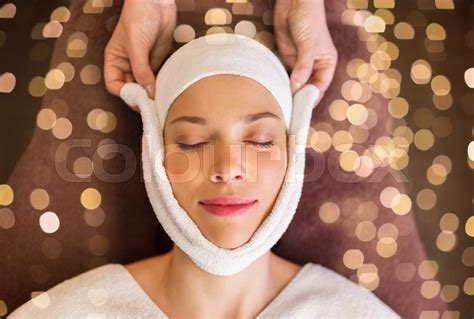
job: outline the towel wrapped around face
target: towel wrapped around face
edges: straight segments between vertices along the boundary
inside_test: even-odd
[[[292,97],[289,77],[280,59],[269,49],[257,41],[246,36],[235,34],[220,33],[205,36],[195,39],[182,46],[169,57],[160,69],[156,79],[155,101],[151,100],[143,87],[135,83],[128,83],[123,86],[119,96],[128,104],[139,106],[143,124],[142,153],[143,170],[146,190],[156,216],[166,232],[178,247],[185,252],[196,265],[205,271],[215,275],[226,276],[238,273],[272,248],[285,232],[295,214],[302,191],[304,175],[306,143],[314,104],[319,96],[319,90],[313,85],[307,84]],[[234,249],[228,249],[217,246],[205,237],[174,196],[164,165],[164,125],[168,111],[174,100],[187,88],[200,79],[219,74],[239,75],[255,80],[266,88],[277,101],[284,115],[288,140],[287,148],[288,164],[283,184],[271,212],[257,229],[248,242]]]

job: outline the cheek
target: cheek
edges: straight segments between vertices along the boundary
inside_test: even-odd
[[[165,153],[165,167],[168,178],[170,181],[170,183],[189,183],[193,181],[199,172],[200,164],[200,160],[199,156],[193,153],[188,153],[180,151],[172,150],[168,148]]]
[[[285,147],[275,147],[269,152],[261,152],[251,151],[247,152],[247,182],[254,182],[260,185],[267,185],[264,187],[271,187],[268,185],[274,185],[275,187],[279,187],[285,175],[287,166],[287,155]]]

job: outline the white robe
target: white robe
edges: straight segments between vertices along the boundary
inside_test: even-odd
[[[86,318],[90,319],[107,318],[168,318],[164,312],[159,308],[145,292],[131,274],[123,265],[116,263],[109,263],[83,273],[62,282],[25,303],[10,314],[8,318],[14,319],[33,318]],[[306,263],[297,274],[256,318],[335,318],[402,318],[379,299],[376,295],[334,271],[321,265],[313,263]]]

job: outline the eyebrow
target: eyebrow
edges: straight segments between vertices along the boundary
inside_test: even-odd
[[[271,112],[265,111],[267,112],[262,112],[250,114],[240,117],[239,121],[242,121],[247,124],[253,122],[262,118],[266,118],[268,117],[282,120],[279,116]],[[196,116],[182,116],[173,120],[173,121],[169,123],[172,124],[179,122],[189,122],[195,124],[202,125],[206,125],[208,121],[204,118]]]

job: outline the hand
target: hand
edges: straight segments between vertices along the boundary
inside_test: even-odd
[[[150,98],[154,99],[155,89],[155,74],[172,47],[173,34],[176,26],[177,7],[174,0],[125,0],[119,20],[104,52],[104,79],[106,87],[109,93],[118,96],[123,85],[129,82],[136,82],[146,89]],[[130,106],[132,110],[139,112],[138,106]]]
[[[283,60],[292,69],[290,80],[292,93],[294,94],[309,81],[309,84],[315,85],[320,91],[320,96],[316,102],[314,107],[319,103],[330,84],[333,78],[338,58],[338,54],[331,37],[327,26],[324,5],[324,0],[276,0],[274,11],[274,29],[278,51]]]

